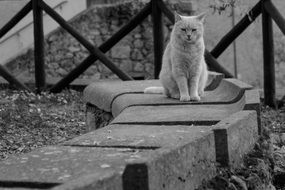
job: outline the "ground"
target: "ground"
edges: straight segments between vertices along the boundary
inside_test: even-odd
[[[85,121],[84,114],[85,109],[82,100],[81,93],[76,91],[67,91],[57,94],[44,93],[39,95],[22,91],[2,90],[0,93],[0,160],[6,158],[10,155],[28,152],[36,148],[48,145],[57,144],[85,133]]]
[[[58,94],[43,93],[39,95],[22,91],[15,91],[14,90],[0,90],[0,160],[4,160],[10,156],[28,152],[36,148],[44,146],[57,144],[80,135],[86,133],[85,122],[85,106],[82,100],[82,93],[72,90],[67,90]],[[221,168],[217,176],[213,179],[204,183],[198,190],[233,190],[237,189],[246,190],[264,190],[270,189],[285,190],[285,105],[278,110],[263,106],[261,112],[263,132],[260,139],[256,144],[254,150],[244,157],[244,164],[237,169],[233,170],[226,168]]]

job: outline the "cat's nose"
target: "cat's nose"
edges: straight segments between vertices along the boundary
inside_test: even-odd
[[[187,35],[187,40],[191,40],[191,35]]]

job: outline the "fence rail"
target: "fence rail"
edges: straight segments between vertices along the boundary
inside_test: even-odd
[[[227,48],[248,26],[261,14],[261,2],[258,2],[240,21],[223,37],[213,49],[210,53],[214,56],[212,57],[218,58]]]
[[[162,0],[150,0],[140,12],[136,15],[125,25],[111,37],[98,47],[89,42],[56,12],[42,0],[30,0],[9,22],[0,29],[0,39],[24,17],[31,11],[33,11],[34,27],[35,80],[36,84],[36,91],[40,92],[45,89],[46,85],[45,78],[44,50],[43,17],[43,10],[56,21],[63,28],[81,43],[90,53],[80,64],[56,84],[48,90],[52,92],[59,92],[66,87],[97,60],[99,60],[113,72],[122,80],[133,80],[129,75],[120,69],[103,54],[109,50],[136,27],[146,18],[151,14],[153,25],[154,53],[154,77],[157,78],[161,68],[162,57],[164,44],[163,25],[163,14],[174,24],[174,15],[170,9],[166,6]],[[220,41],[219,41],[212,51],[205,50],[205,59],[210,69],[219,72],[224,73],[226,77],[233,77],[232,73],[220,65],[216,59],[220,56],[233,41],[260,15],[262,15],[263,47],[264,50],[263,55],[264,62],[263,66],[264,74],[264,88],[265,104],[276,108],[275,91],[275,80],[274,53],[272,23],[272,18],[285,35],[285,21],[278,10],[270,0],[260,0]],[[4,77],[9,83],[21,89],[30,90],[30,89],[10,74],[4,67],[0,65],[0,75]]]

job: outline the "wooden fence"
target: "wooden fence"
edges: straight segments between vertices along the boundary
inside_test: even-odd
[[[163,42],[163,14],[174,24],[174,15],[162,0],[150,0],[140,12],[136,15],[125,25],[106,41],[97,47],[87,40],[57,13],[42,0],[31,0],[5,25],[0,30],[0,39],[24,17],[31,11],[33,11],[34,27],[34,36],[35,74],[36,90],[38,93],[46,89],[44,62],[44,45],[43,22],[43,10],[50,16],[75,38],[89,51],[90,55],[85,58],[82,62],[68,74],[48,90],[54,93],[59,92],[66,87],[98,59],[122,80],[133,80],[129,75],[120,69],[103,54],[109,50],[136,27],[146,18],[151,14],[153,25],[154,55],[154,77],[157,78],[160,72],[164,45]],[[234,76],[223,67],[216,60],[235,39],[262,13],[263,46],[264,50],[263,56],[264,62],[263,68],[264,72],[264,90],[265,104],[276,108],[275,91],[275,79],[274,54],[272,20],[273,19],[285,35],[285,20],[271,1],[272,0],[261,0],[219,41],[212,51],[205,50],[205,58],[210,70],[224,73],[227,78]],[[0,75],[4,77],[9,83],[21,89],[30,90],[27,86],[11,75],[4,67],[0,65]]]

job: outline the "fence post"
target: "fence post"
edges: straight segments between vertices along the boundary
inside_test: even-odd
[[[273,31],[272,23],[272,19],[269,14],[266,10],[264,2],[268,1],[272,1],[270,0],[262,0],[263,4],[262,5],[262,21],[263,41],[263,57],[264,61],[263,65],[264,79],[264,104],[272,107],[276,107],[275,92],[276,94],[275,83],[275,73],[274,52]]]
[[[44,53],[44,41],[43,22],[43,12],[39,4],[41,0],[32,0],[33,5],[33,9],[34,29],[34,54],[35,74],[36,89],[37,93],[39,93],[45,88],[46,84],[45,78]]]
[[[161,69],[163,50],[163,46],[164,36],[163,29],[162,12],[160,8],[159,9],[158,1],[162,1],[160,0],[152,0],[152,15],[153,31],[154,49],[154,77],[157,78],[158,78]],[[162,3],[164,2],[159,2]]]

